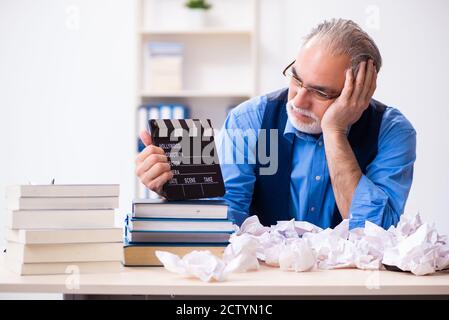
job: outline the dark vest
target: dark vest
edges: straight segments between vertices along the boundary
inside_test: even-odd
[[[278,149],[278,171],[273,175],[260,175],[260,168],[268,165],[261,165],[257,156],[255,169],[256,181],[254,187],[252,203],[250,209],[250,214],[256,214],[262,224],[267,226],[275,224],[280,220],[291,220],[289,207],[290,199],[290,185],[293,144],[283,135],[288,117],[286,109],[288,90],[283,89],[267,95],[267,103],[262,122],[261,129],[267,130],[267,144],[265,149],[268,153],[270,149],[269,129],[278,129],[277,139]],[[365,174],[367,166],[373,161],[378,151],[378,137],[383,114],[386,108],[384,104],[372,99],[368,107],[357,122],[352,125],[348,136],[348,140],[351,146],[363,174]],[[341,215],[335,203],[331,228],[337,226],[342,220]]]

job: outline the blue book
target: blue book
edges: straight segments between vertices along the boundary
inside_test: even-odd
[[[125,233],[127,240],[131,243],[204,243],[228,244],[230,236],[233,232],[228,232],[214,231],[210,232],[200,231],[187,231],[183,232],[179,231],[147,231],[135,230],[131,231],[125,228]]]

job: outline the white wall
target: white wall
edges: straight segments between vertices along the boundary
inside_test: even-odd
[[[38,183],[49,183],[53,177],[57,183],[121,183],[120,213],[125,214],[129,210],[134,184],[134,119],[136,83],[135,68],[135,7],[133,1],[109,0],[73,0],[69,1],[53,0],[0,0],[0,136],[2,149],[0,159],[0,208],[4,207],[3,194],[4,186],[9,184]]]
[[[412,123],[417,131],[417,161],[415,167],[414,181],[406,208],[406,213],[420,213],[426,221],[436,223],[438,230],[442,233],[449,234],[449,202],[447,196],[449,188],[449,108],[447,101],[449,65],[449,38],[447,34],[449,23],[447,16],[449,9],[449,2],[444,0],[407,0],[384,1],[374,0],[350,0],[344,1],[322,0],[310,1],[278,0],[262,0],[261,15],[261,92],[270,91],[286,84],[281,75],[281,69],[294,58],[297,48],[305,34],[315,25],[324,19],[335,17],[350,18],[360,24],[376,41],[383,56],[384,64],[378,79],[378,88],[374,97],[400,109]]]
[[[107,0],[67,0],[0,0],[0,144],[1,148],[0,165],[0,240],[0,248],[3,244],[4,186],[9,184],[48,183],[55,177],[57,183],[121,183],[120,209],[117,221],[129,210],[134,186],[134,119],[136,83],[135,66],[135,1]],[[38,294],[34,295],[14,294],[0,294],[0,299],[59,299],[61,295]]]

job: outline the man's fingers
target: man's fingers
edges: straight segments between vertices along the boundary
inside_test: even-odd
[[[374,67],[371,83],[369,94],[370,98],[372,97],[376,89],[377,85],[377,71]]]
[[[152,188],[153,180],[155,180],[160,176],[168,172],[172,172],[170,170],[170,165],[167,163],[158,163],[154,165],[149,169],[149,170],[142,175],[141,179],[142,183],[151,189],[155,189],[157,188],[153,187]]]
[[[166,163],[168,162],[168,158],[164,155],[163,155],[156,153],[150,155],[139,164],[138,165],[136,169],[136,175],[139,176],[143,175],[146,171],[148,171],[151,167],[157,163]]]
[[[373,78],[373,73],[375,73],[375,69],[374,65],[373,60],[370,59],[367,65],[366,76],[364,84],[361,93],[359,97],[361,101],[369,101],[371,97],[370,94]]]
[[[359,67],[358,72],[356,77],[354,90],[351,99],[354,101],[358,101],[358,100],[362,93],[364,86],[367,68],[367,64],[366,61],[362,61],[359,65]]]
[[[163,149],[150,144],[138,155],[136,159],[136,163],[140,163],[144,161],[146,158],[152,154],[158,154],[165,155],[165,153]]]
[[[173,173],[170,171],[168,171],[159,176],[155,179],[149,183],[148,188],[149,188],[153,191],[157,192],[159,195],[162,191],[162,189],[163,185],[173,177]]]
[[[351,68],[350,68],[346,70],[345,80],[344,87],[340,96],[343,99],[349,99],[351,96],[353,91],[354,83],[353,78],[353,74]]]
[[[152,144],[152,139],[150,134],[146,131],[141,131],[140,134],[140,138],[144,145],[147,146]]]

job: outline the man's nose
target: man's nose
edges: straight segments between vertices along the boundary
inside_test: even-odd
[[[296,93],[293,99],[293,102],[295,106],[300,107],[303,109],[307,109],[311,107],[311,105],[309,96],[309,92],[304,88],[300,88],[298,87],[296,91]]]

